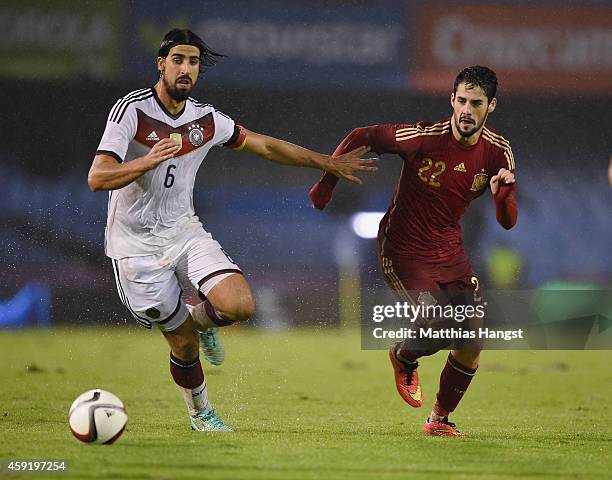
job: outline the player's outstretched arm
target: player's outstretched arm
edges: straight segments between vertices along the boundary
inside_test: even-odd
[[[330,173],[325,173],[321,178],[311,189],[309,193],[310,198],[314,207],[320,210],[324,209],[327,204],[331,201],[333,190],[337,184],[339,179],[337,176]],[[369,136],[365,128],[356,128],[340,143],[331,156],[335,158],[345,153],[351,149],[357,148],[369,144]]]
[[[512,228],[517,222],[518,212],[515,195],[515,177],[512,171],[502,168],[498,173],[491,178],[490,183],[491,190],[496,207],[496,217],[498,222],[503,228],[508,229]]]
[[[319,169],[354,183],[361,184],[362,180],[354,175],[359,172],[375,172],[378,168],[372,165],[377,160],[360,158],[369,151],[368,147],[361,147],[354,149],[332,159],[331,156],[318,153],[282,140],[245,130],[246,136],[243,150],[257,155],[268,160],[285,165],[308,167]]]
[[[126,163],[119,163],[113,156],[105,154],[97,154],[94,159],[88,175],[88,184],[91,191],[94,192],[100,190],[114,190],[119,189],[127,185],[148,171],[154,168],[162,162],[174,157],[181,147],[169,138],[165,138],[156,143],[147,155],[138,158]]]

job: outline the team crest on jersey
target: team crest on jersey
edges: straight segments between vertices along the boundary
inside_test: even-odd
[[[182,147],[182,137],[181,133],[175,132],[172,133],[171,132],[169,138],[175,143],[181,147]]]
[[[196,147],[200,146],[203,142],[204,138],[203,133],[199,124],[194,124],[189,127],[189,140],[192,145]]]
[[[474,176],[472,185],[470,189],[470,190],[474,192],[477,192],[481,190],[486,186],[488,179],[488,175],[485,173],[478,173]]]

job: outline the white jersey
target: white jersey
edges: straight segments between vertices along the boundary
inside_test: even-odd
[[[203,228],[193,207],[193,189],[197,171],[211,147],[226,144],[236,138],[234,121],[211,106],[189,98],[183,111],[175,115],[169,113],[158,99],[153,87],[132,92],[117,101],[110,112],[104,133],[97,152],[110,155],[121,162],[127,162],[147,154],[156,142],[164,138],[172,137],[183,144],[174,158],[163,162],[123,188],[109,192],[109,198],[105,245],[105,251],[108,256],[116,259],[157,254],[194,228]]]

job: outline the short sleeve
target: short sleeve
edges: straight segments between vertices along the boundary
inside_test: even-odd
[[[230,148],[234,150],[239,151],[243,149],[246,143],[246,131],[242,125],[235,124],[233,133],[229,140],[222,145],[225,147]]]
[[[389,124],[382,124],[380,125],[374,125],[365,127],[365,137],[369,145],[373,151],[379,154],[390,153],[398,153],[397,143],[395,139],[395,125]]]
[[[512,149],[509,142],[505,141],[503,145],[499,144],[499,148],[495,148],[495,152],[493,156],[491,164],[492,166],[492,174],[495,175],[503,168],[514,172],[516,168],[515,165]]]
[[[137,125],[137,114],[134,105],[128,105],[126,109],[122,110],[123,99],[120,99],[112,108],[107,121],[105,130],[96,153],[102,153],[111,155],[121,162],[125,159],[129,144],[136,135]]]
[[[422,128],[418,125],[394,124],[383,124],[366,127],[368,131],[369,143],[373,151],[380,154],[389,153],[393,154],[412,155],[416,153],[420,148],[422,140],[420,133]]]
[[[222,112],[218,110],[214,110],[213,116],[215,124],[215,146],[222,146],[229,141],[234,134],[235,126],[235,121]]]

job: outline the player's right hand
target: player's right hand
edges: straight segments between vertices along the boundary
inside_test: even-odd
[[[492,176],[490,182],[491,191],[493,195],[496,195],[503,185],[509,185],[515,183],[515,177],[513,172],[504,168],[501,168],[497,175]]]
[[[371,165],[377,162],[377,158],[372,158],[362,159],[361,156],[369,152],[371,147],[365,146],[360,146],[349,152],[337,156],[331,157],[325,170],[337,177],[347,180],[353,183],[362,184],[362,180],[355,176],[354,173],[361,172],[376,172],[378,168]]]
[[[146,155],[155,166],[161,163],[174,157],[182,147],[169,138],[163,138],[153,146],[149,153]]]

